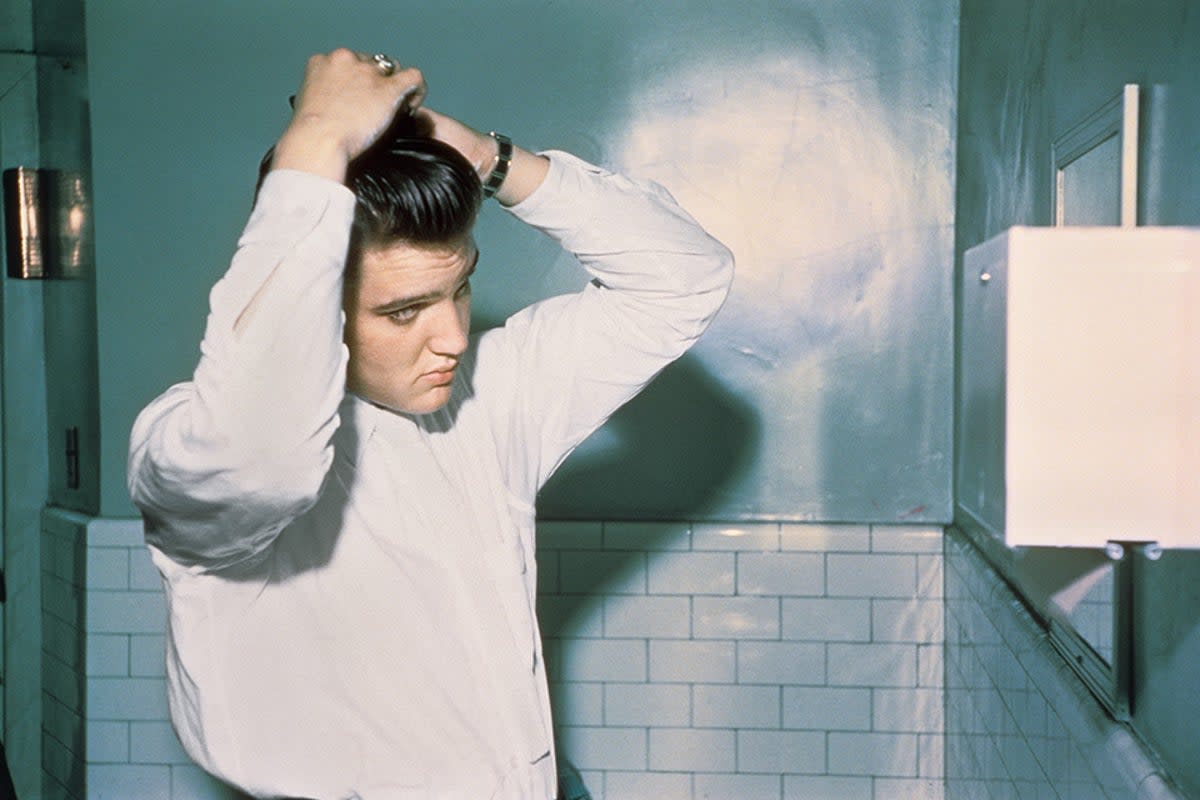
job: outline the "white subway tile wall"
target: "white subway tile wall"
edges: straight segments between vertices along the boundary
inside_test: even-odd
[[[941,687],[941,530],[934,528],[759,524],[739,525],[627,522],[554,522],[539,526],[540,609],[562,751],[578,767],[595,799],[685,798],[941,798],[941,706],[933,701]],[[165,602],[137,520],[92,520],[52,509],[45,514],[45,674],[47,798],[145,798],[217,800],[233,795],[190,763],[167,721],[163,663]]]
[[[720,800],[927,800],[1014,797],[1158,800],[1180,798],[1128,730],[1106,718],[1001,579],[957,531],[911,526],[558,522],[539,526],[539,601],[562,753],[576,765],[596,800]],[[43,771],[46,800],[232,800],[233,793],[189,762],[167,721],[163,663],[165,606],[137,520],[99,520],[51,509],[44,514],[42,555]]]
[[[952,529],[946,535],[946,606],[944,759],[947,797],[956,800],[990,800],[997,797],[1061,798],[1068,800],[1183,800],[1128,728],[1113,721],[1082,685],[1019,600],[961,533]]]
[[[144,545],[140,521],[91,519],[51,508],[43,514],[43,630],[43,685],[44,724],[43,783],[45,800],[232,800],[234,794],[194,765],[178,743],[167,717],[164,671],[165,600],[160,579]]]
[[[726,798],[733,800],[942,798],[942,529],[910,526],[569,522],[539,525],[540,609],[562,754],[579,769],[595,800]]]

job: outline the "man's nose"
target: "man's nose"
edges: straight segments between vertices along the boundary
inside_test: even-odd
[[[430,338],[430,348],[440,355],[459,357],[466,349],[468,344],[469,320],[469,307],[464,308],[450,298],[437,303],[427,310],[433,313],[432,332]]]

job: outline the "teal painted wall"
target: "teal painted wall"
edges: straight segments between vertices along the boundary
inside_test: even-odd
[[[1139,208],[1142,225],[1200,225],[1200,21],[1200,6],[1191,0],[1147,0],[1138,4],[1113,0],[1059,0],[1049,3],[1027,0],[1001,4],[977,0],[963,0],[958,145],[957,254],[1015,225],[1045,225],[1051,222],[1050,140],[1118,93],[1124,83],[1138,83],[1142,88]],[[1143,564],[1135,604],[1134,728],[1167,760],[1172,775],[1188,793],[1200,795],[1200,742],[1195,735],[1195,721],[1200,715],[1200,696],[1196,691],[1196,664],[1200,662],[1200,558],[1195,552],[1168,552],[1161,561]]]
[[[438,4],[373,0],[348,6],[312,0],[190,3],[143,0],[93,0],[87,6],[97,231],[101,511],[114,517],[133,513],[123,490],[127,428],[139,408],[169,383],[187,378],[196,360],[210,286],[223,270],[249,206],[253,169],[283,124],[306,55],[343,44],[368,52],[383,50],[424,69],[431,85],[430,104],[485,129],[502,129],[530,147],[557,147],[666,185],[739,259],[738,285],[709,337],[573,457],[544,493],[540,511],[545,517],[946,521],[950,516],[953,165],[957,0],[805,2],[482,2]],[[531,299],[581,286],[584,277],[548,244],[491,208],[479,224],[484,258],[476,290],[479,319],[495,321]]]

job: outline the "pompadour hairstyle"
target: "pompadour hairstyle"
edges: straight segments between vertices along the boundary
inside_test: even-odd
[[[482,201],[482,184],[472,165],[454,148],[430,137],[418,117],[401,112],[376,143],[349,163],[345,183],[357,198],[352,239],[350,265],[354,263],[361,248],[403,242],[418,246],[435,246],[454,243],[470,233]],[[274,148],[263,157],[259,172],[259,188],[269,171]]]

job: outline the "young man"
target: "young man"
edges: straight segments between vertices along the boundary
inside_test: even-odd
[[[555,798],[556,780],[550,710],[535,614],[534,503],[538,490],[573,448],[696,339],[719,308],[732,278],[732,258],[658,187],[638,185],[559,152],[536,155],[422,107],[426,87],[418,71],[343,50],[313,57],[229,270],[211,292],[211,311],[193,380],[173,387],[144,409],[133,429],[128,483],[169,598],[168,675],[172,720],[187,751],[208,771],[258,797],[330,798]],[[584,292],[533,304],[495,330],[468,338],[469,278],[480,256],[470,232],[483,187],[525,222],[558,239],[594,276]],[[396,121],[428,126],[428,141],[393,140]]]

